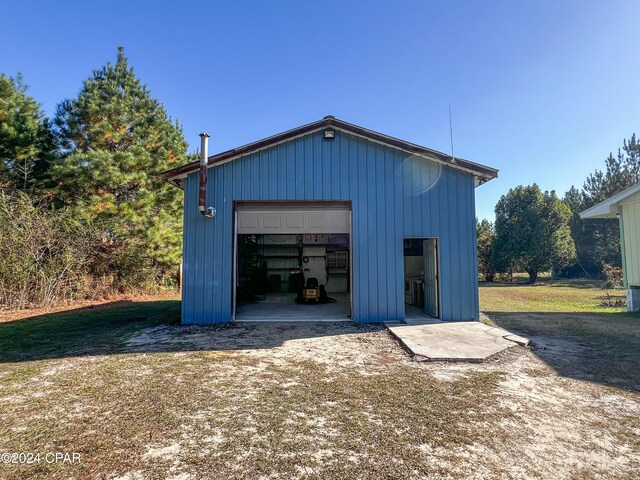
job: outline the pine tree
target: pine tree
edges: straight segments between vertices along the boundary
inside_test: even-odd
[[[27,192],[32,192],[40,187],[43,180],[56,153],[56,146],[53,134],[48,120],[44,115],[40,106],[34,99],[26,93],[28,87],[24,84],[20,75],[14,78],[0,74],[0,189],[7,190],[21,190]]]
[[[145,262],[135,268],[150,267],[163,275],[179,264],[181,239],[181,191],[159,178],[161,172],[186,161],[186,145],[180,126],[171,120],[161,103],[152,97],[148,89],[136,76],[124,54],[123,48],[119,46],[117,62],[95,70],[75,99],[65,101],[58,107],[55,123],[64,153],[60,162],[52,170],[57,200],[72,206],[105,226],[105,239],[116,248],[126,251],[128,256]]]
[[[629,140],[624,139],[622,149],[618,150],[617,155],[610,154],[605,160],[605,170],[598,170],[588,176],[581,191],[573,187],[565,194],[564,200],[572,211],[572,217],[570,223],[572,236],[575,241],[579,265],[568,270],[567,274],[580,274],[584,271],[595,274],[599,272],[604,264],[610,264],[616,266],[621,266],[621,259],[618,221],[614,219],[583,220],[579,217],[579,213],[616,194],[640,181],[640,145],[634,133]]]

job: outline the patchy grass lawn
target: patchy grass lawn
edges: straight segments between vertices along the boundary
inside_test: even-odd
[[[622,301],[626,298],[624,291],[619,289],[607,291],[600,288],[602,282],[591,280],[547,280],[531,285],[524,283],[481,283],[480,296],[481,310],[487,313],[492,312],[596,312],[607,313],[624,312],[626,308],[622,306],[615,308],[604,306],[607,300],[617,300]]]
[[[117,352],[122,345],[122,338],[143,328],[165,323],[179,323],[180,305],[179,300],[162,300],[158,301],[121,301],[59,312],[0,323],[0,362],[43,359],[92,354],[108,354]]]
[[[128,303],[0,324],[0,452],[80,452],[82,461],[77,465],[43,463],[26,465],[0,463],[0,479],[86,479],[329,478],[636,478],[640,467],[640,395],[632,387],[636,374],[620,370],[622,385],[610,381],[605,374],[611,366],[587,379],[584,370],[562,371],[560,357],[567,345],[573,348],[567,359],[580,352],[595,326],[550,326],[525,314],[502,310],[493,321],[531,332],[549,343],[547,350],[528,351],[517,346],[485,364],[420,363],[411,360],[382,326],[346,324],[243,324],[221,328],[178,326],[179,302],[165,301],[149,303]],[[625,369],[639,371],[638,350],[626,360]],[[633,317],[619,336],[638,337]],[[618,341],[608,348],[616,352]],[[540,352],[556,352],[546,357]]]
[[[537,346],[535,353],[562,374],[632,390],[640,391],[640,314],[627,312],[620,308],[606,308],[599,305],[604,295],[599,282],[580,280],[564,280],[560,281],[549,281],[541,285],[483,284],[480,289],[481,309],[490,317],[490,321],[508,330],[528,336]],[[624,295],[618,290],[617,295]]]
[[[55,313],[61,313],[77,311],[87,311],[92,309],[105,308],[109,308],[118,305],[122,305],[144,302],[155,302],[163,300],[180,300],[180,295],[178,291],[171,289],[164,289],[154,293],[144,292],[133,292],[121,294],[113,294],[106,298],[86,299],[57,303],[49,306],[30,308],[15,310],[6,310],[0,307],[0,323],[43,316],[49,316]]]

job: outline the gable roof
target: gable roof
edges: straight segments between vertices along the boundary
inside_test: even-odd
[[[593,219],[616,218],[618,211],[618,206],[628,200],[634,195],[640,192],[640,183],[637,184],[603,201],[580,213],[580,218],[585,219]]]
[[[338,119],[332,116],[326,116],[321,120],[298,127],[246,145],[213,155],[208,157],[208,164],[210,168],[289,140],[318,131],[329,128],[348,133],[393,148],[465,171],[474,175],[477,186],[498,176],[498,170],[487,166],[449,155],[352,124]],[[198,170],[199,166],[197,161],[174,168],[163,173],[163,178],[179,186],[182,180],[190,173]]]

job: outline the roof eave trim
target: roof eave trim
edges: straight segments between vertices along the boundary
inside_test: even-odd
[[[640,191],[640,183],[628,188],[617,194],[579,213],[580,219],[593,219],[616,218],[618,211],[618,205],[628,197]]]
[[[452,157],[440,152],[392,137],[332,118],[325,119],[295,128],[240,147],[217,154],[209,157],[207,166],[212,167],[224,164],[246,155],[313,133],[328,127],[392,148],[397,149],[410,154],[419,156],[470,173],[477,179],[476,186],[484,183],[498,176],[498,170],[460,158]],[[193,162],[167,171],[162,174],[163,178],[170,181],[184,178],[197,169],[197,162]]]
[[[607,211],[609,212],[601,211],[590,211],[591,209],[581,212],[579,215],[581,219],[611,219],[616,218],[618,212]]]

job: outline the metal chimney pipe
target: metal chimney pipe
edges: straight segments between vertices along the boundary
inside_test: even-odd
[[[199,169],[199,183],[198,204],[199,212],[207,218],[213,218],[216,213],[215,207],[206,207],[207,178],[208,162],[208,140],[210,136],[205,132],[200,134],[201,141]]]

